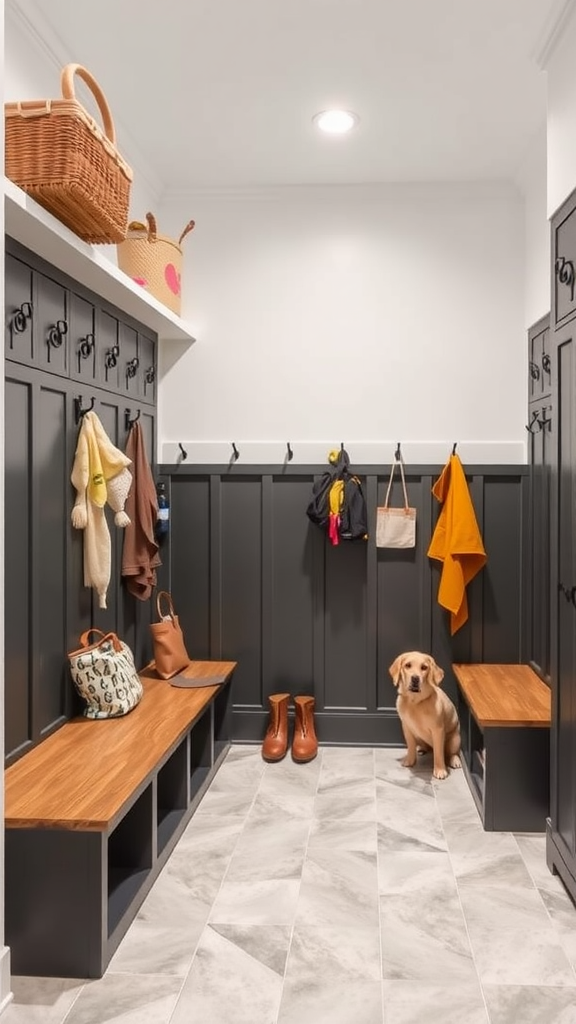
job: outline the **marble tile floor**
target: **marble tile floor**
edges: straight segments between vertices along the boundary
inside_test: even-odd
[[[446,781],[432,780],[430,762],[423,756],[415,771],[400,767],[401,749],[321,748],[317,759],[309,764],[264,764],[259,747],[233,746],[169,861],[101,980],[13,978],[14,999],[2,1016],[2,1024],[302,1024],[576,1024],[576,910],[559,881],[546,869],[544,836],[484,832],[462,772],[454,770]]]

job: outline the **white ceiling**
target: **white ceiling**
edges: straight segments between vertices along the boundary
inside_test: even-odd
[[[534,56],[564,0],[170,0],[94,0],[90,4],[73,0],[17,0],[20,11],[47,42],[56,64],[72,59],[87,66],[102,84],[118,124],[120,149],[137,150],[146,167],[167,191],[276,185],[496,179],[512,177],[545,119],[545,77]],[[334,105],[352,109],[362,117],[359,127],[347,138],[320,137],[311,124],[312,114]]]

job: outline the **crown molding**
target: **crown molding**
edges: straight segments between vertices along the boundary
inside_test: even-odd
[[[58,72],[58,81],[62,67],[74,60],[60,38],[46,19],[39,5],[33,0],[5,0],[5,24],[11,20],[14,25]],[[114,121],[118,134],[122,139],[122,155],[128,164],[134,168],[137,176],[144,183],[155,202],[159,204],[165,190],[164,183],[143,155],[132,135],[120,118],[114,114]]]
[[[549,62],[567,27],[576,10],[576,0],[556,0],[545,23],[541,36],[534,49],[532,56],[540,70],[545,71]]]

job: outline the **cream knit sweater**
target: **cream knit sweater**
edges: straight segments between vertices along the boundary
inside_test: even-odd
[[[111,572],[111,540],[105,513],[105,504],[109,505],[115,513],[115,524],[120,527],[126,526],[130,521],[123,508],[132,482],[132,476],[128,468],[132,461],[112,444],[95,412],[87,412],[82,419],[71,476],[72,483],[77,493],[71,517],[73,527],[84,530],[84,585],[95,589],[98,595],[100,608],[106,608],[106,598]]]

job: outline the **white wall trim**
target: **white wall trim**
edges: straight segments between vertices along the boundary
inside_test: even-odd
[[[551,11],[541,36],[533,52],[533,58],[540,69],[545,70],[555,50],[561,39],[568,24],[576,10],[576,0],[557,0]]]
[[[0,952],[0,1015],[13,1000],[13,993],[11,987],[10,948],[4,945]]]
[[[242,465],[288,465],[287,441],[246,441],[236,438],[229,441],[180,441],[188,457],[184,460],[178,442],[164,442],[161,447],[160,463],[172,465],[225,465],[235,463],[240,469]],[[290,441],[293,457],[289,465],[325,465],[329,452],[344,443],[352,465],[384,466],[387,470],[393,461],[398,441],[344,441],[340,438],[326,441]],[[457,453],[465,465],[525,465],[527,460],[526,444],[515,441],[457,441]],[[451,453],[454,440],[400,442],[402,456],[408,471],[411,465],[443,465]],[[239,453],[239,460],[233,460],[232,440]]]
[[[29,38],[32,43],[58,71],[54,81],[59,85],[59,77],[62,67],[73,60],[62,41],[47,21],[38,5],[32,0],[6,0],[5,21],[12,19],[24,36]],[[158,205],[165,191],[164,183],[143,156],[131,133],[113,111],[114,120],[118,135],[122,140],[121,152],[124,159],[137,170],[139,178]]]

